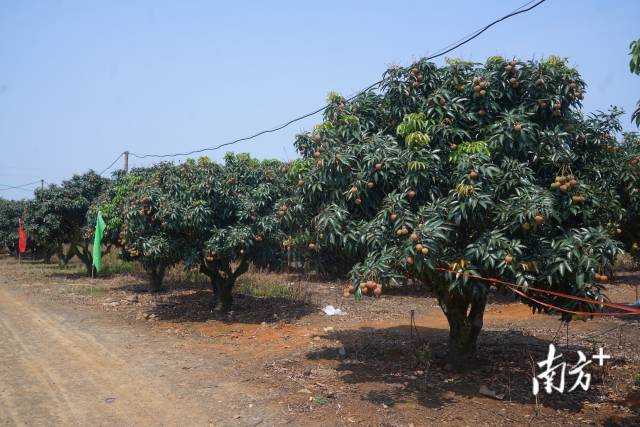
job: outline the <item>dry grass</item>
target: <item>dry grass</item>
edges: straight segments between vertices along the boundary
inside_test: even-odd
[[[81,295],[102,296],[109,294],[110,289],[106,287],[101,286],[83,285],[65,285],[63,289],[65,293]]]
[[[120,258],[116,252],[111,252],[103,256],[102,263],[103,269],[103,273],[108,275],[129,274],[144,273],[144,269],[142,267],[140,263],[136,262],[127,261]]]
[[[185,269],[184,263],[180,263],[175,266],[167,270],[165,277],[168,281],[179,283],[202,284],[208,284],[209,280],[207,276],[203,274],[196,268]]]
[[[298,280],[294,280],[287,274],[270,272],[261,270],[251,267],[248,272],[239,277],[234,287],[234,293],[240,294],[257,298],[279,298],[302,303],[310,303],[311,297],[308,287]],[[209,287],[210,281],[208,277],[195,268],[185,269],[184,265],[180,263],[167,271],[165,279],[170,282],[180,284],[194,284]]]
[[[285,274],[271,273],[258,270],[252,270],[239,277],[235,287],[235,291],[242,294],[249,295],[256,298],[283,298],[295,301],[306,303],[310,302],[310,293],[307,286],[300,282],[296,281],[291,281],[289,276]]]

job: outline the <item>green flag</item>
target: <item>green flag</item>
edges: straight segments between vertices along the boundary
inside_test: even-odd
[[[102,267],[101,258],[101,243],[106,225],[102,217],[101,212],[98,212],[96,221],[94,242],[93,247],[93,265],[98,273]]]

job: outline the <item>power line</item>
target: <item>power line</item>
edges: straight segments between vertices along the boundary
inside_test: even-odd
[[[496,24],[516,15],[524,13],[529,11],[535,8],[547,0],[541,0],[527,8],[523,9],[524,5],[512,12],[492,22],[484,27],[479,31],[475,33],[468,38],[456,44],[452,47],[436,55],[426,58],[428,59],[432,59],[443,55],[454,50],[463,45],[474,39]],[[528,2],[527,4],[532,3]]]
[[[443,51],[456,44],[473,36],[477,36],[486,29],[489,27],[485,26],[480,28],[469,34],[457,40],[437,51],[432,55],[439,55]],[[535,2],[537,0],[530,0],[530,1],[519,7],[511,12],[507,16],[518,12],[522,9]]]
[[[114,165],[124,154],[124,152],[123,152],[108,166],[97,175],[101,176],[102,175]]]
[[[466,35],[435,52],[431,55],[434,55],[426,58],[427,59],[434,58],[440,55],[440,51],[441,52],[456,44],[473,36],[477,35],[486,28],[482,27]],[[537,0],[531,0],[511,12],[510,14],[517,12],[531,4]],[[362,92],[363,91],[358,91],[360,92],[355,92],[355,95]]]
[[[20,191],[24,191],[29,193],[33,192],[38,188],[36,187],[31,189],[25,188],[20,188],[14,189],[14,191],[18,190]],[[8,189],[0,189],[0,191],[6,190]]]
[[[240,138],[212,147],[204,148],[187,152],[167,154],[138,154],[131,152],[130,155],[139,159],[150,158],[163,158],[183,156],[187,156],[208,151],[214,151],[226,146],[253,139],[265,134],[278,131],[294,123],[315,115],[325,110],[329,105],[326,105],[313,111],[292,119],[281,125],[273,128],[261,131],[249,136]],[[508,14],[495,20],[478,30],[447,46],[436,53],[426,58],[427,61],[444,55],[473,40],[490,28],[499,23],[514,16],[531,11],[547,0],[538,0],[535,4],[531,5],[535,0],[531,0]],[[347,102],[383,83],[385,79],[381,79],[346,99]],[[109,169],[112,165],[105,170]]]
[[[0,186],[4,187],[6,188],[0,188],[0,191],[10,190],[19,189],[24,189],[24,187],[41,183],[41,179],[36,181],[25,184],[15,186],[11,186],[4,184],[0,184]]]
[[[0,184],[0,186],[5,187],[7,188],[0,188],[0,191],[10,190],[17,189],[24,190],[24,187],[31,185],[42,183],[44,183],[44,180],[40,180],[21,185],[15,186],[9,186],[4,184]],[[125,154],[121,153],[111,164],[101,171],[98,175],[100,176],[102,175],[108,170]],[[28,190],[26,191],[30,191],[32,190]]]
[[[41,182],[41,180],[39,180],[34,182],[17,186],[8,186],[4,184],[0,184],[0,186],[6,187],[8,188],[0,188],[0,191],[15,189],[22,189],[22,188],[30,185],[42,183]],[[104,169],[97,175],[101,176],[102,175],[108,170],[115,165],[115,163],[124,155],[124,151],[108,166]],[[43,180],[42,180],[43,183],[45,181]]]
[[[252,139],[267,133],[273,133],[286,127],[293,123],[314,115],[326,109],[328,105],[326,105],[318,109],[293,119],[281,125],[271,129],[261,131],[250,136],[236,139],[219,145],[214,147],[210,147],[183,153],[165,154],[161,155],[153,154],[140,155],[131,152],[130,155],[134,157],[142,159],[147,158],[161,158],[182,156],[186,156],[208,151],[214,151],[225,146],[236,144],[236,143]],[[369,90],[383,82],[385,80],[383,79],[369,86],[365,89],[346,99],[347,103],[359,95]]]

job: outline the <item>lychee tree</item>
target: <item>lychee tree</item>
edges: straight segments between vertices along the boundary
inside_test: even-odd
[[[88,212],[89,224],[95,224],[97,214],[100,211],[105,222],[106,226],[104,230],[102,243],[110,247],[115,247],[120,249],[122,258],[126,259],[130,258],[127,242],[122,238],[124,234],[123,230],[125,222],[125,213],[127,204],[133,201],[134,192],[144,187],[145,181],[153,181],[153,176],[163,169],[167,167],[167,163],[161,163],[152,167],[144,168],[135,168],[127,173],[121,170],[115,171],[112,176],[111,182],[94,201]]]
[[[638,172],[640,168],[640,135],[636,132],[628,132],[623,134],[623,140],[620,147],[622,155],[620,159],[620,168],[618,171],[620,178],[619,186],[622,197],[623,204],[626,208],[619,225],[616,225],[615,232],[618,237],[624,244],[625,248],[634,258],[636,262],[640,261],[640,184],[638,180]],[[608,224],[611,229],[615,224]]]
[[[606,298],[601,292],[621,245],[617,238],[630,228],[629,219],[638,212],[638,166],[633,160],[639,146],[630,143],[618,144],[615,134],[620,131],[618,110],[586,116],[579,109],[587,87],[578,72],[557,56],[541,61],[511,61],[492,56],[484,65],[451,59],[443,68],[423,60],[407,68],[395,67],[388,70],[379,91],[362,94],[348,102],[337,94],[331,94],[323,123],[296,138],[296,146],[309,165],[290,184],[297,189],[284,216],[285,223],[298,235],[310,259],[327,252],[348,263],[356,297],[381,284],[420,282],[429,286],[442,308],[450,325],[449,360],[457,366],[475,356],[490,284],[455,273],[461,272],[488,277],[498,277],[525,286],[534,286],[594,299]],[[593,312],[598,306],[536,294],[537,299],[565,308]],[[544,309],[525,299],[536,311]]]
[[[133,187],[133,191],[123,205],[124,218],[121,228],[120,242],[130,257],[139,260],[150,274],[152,290],[159,291],[166,268],[182,261],[186,268],[196,268],[210,279],[214,295],[214,304],[218,309],[229,310],[232,305],[232,289],[238,277],[247,271],[250,264],[269,268],[281,263],[280,250],[283,235],[278,224],[279,201],[288,188],[286,176],[280,172],[284,164],[275,160],[256,160],[245,154],[227,154],[223,165],[212,162],[207,158],[188,161],[180,165],[159,165],[140,182]]]
[[[93,223],[88,215],[89,210],[93,203],[108,186],[110,181],[100,176],[93,171],[80,175],[76,175],[58,185],[52,184],[44,189],[35,191],[35,198],[28,202],[25,210],[24,223],[28,234],[42,247],[46,257],[53,252],[57,253],[60,263],[65,264],[75,255],[83,262],[88,274],[92,271],[92,262]],[[64,252],[64,244],[69,248]]]
[[[24,226],[28,237],[40,247],[44,255],[45,262],[48,262],[53,255],[57,255],[58,262],[61,266],[67,264],[70,259],[74,256],[74,251],[67,249],[65,253],[63,244],[67,241],[62,228],[62,217],[63,207],[65,203],[62,194],[62,190],[59,186],[53,185],[41,190],[34,191],[34,198],[26,202],[23,214]]]
[[[169,205],[166,200],[169,196],[169,191],[175,188],[168,183],[179,181],[177,167],[170,163],[163,162],[152,167],[134,169],[128,174],[117,177],[116,181],[106,199],[99,200],[93,210],[102,212],[108,231],[107,238],[116,238],[116,245],[121,248],[123,259],[139,261],[149,276],[149,291],[154,292],[161,291],[166,270],[180,261],[186,244],[179,227],[181,219],[173,204]],[[112,234],[117,233],[117,238]]]

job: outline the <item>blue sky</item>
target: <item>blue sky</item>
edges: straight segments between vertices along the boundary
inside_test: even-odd
[[[0,184],[15,185],[42,179],[53,183],[91,168],[100,172],[124,150],[140,153],[167,153],[211,146],[274,126],[323,105],[328,90],[350,94],[379,79],[388,65],[405,64],[434,52],[523,4],[525,0],[493,1],[322,1],[221,2],[205,1],[26,1],[4,2],[0,10]],[[584,103],[586,113],[618,104],[630,113],[640,95],[640,78],[628,72],[628,44],[639,37],[640,1],[550,0],[535,9],[496,26],[448,56],[481,61],[494,54],[527,59],[553,55],[567,56],[589,85]],[[294,159],[293,135],[319,121],[318,116],[295,124],[282,131],[234,146],[233,151],[248,151],[259,158]],[[29,191],[0,191],[0,196],[13,198],[30,197]],[[635,130],[627,114],[623,119],[625,130]],[[131,159],[132,167],[151,163]],[[224,150],[208,155],[219,160]]]

